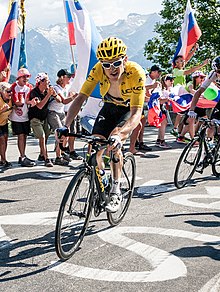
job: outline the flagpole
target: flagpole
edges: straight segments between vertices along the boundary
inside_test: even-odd
[[[74,69],[74,72],[76,72],[76,66],[74,54],[74,46],[72,45],[70,45],[71,52]]]
[[[64,8],[66,19],[67,26],[69,35],[69,41],[71,53],[73,66],[74,68],[74,72],[76,72],[76,64],[74,54],[74,45],[76,45],[75,41],[74,30],[73,19],[70,10],[70,5],[73,2],[69,3],[69,0],[63,0]]]

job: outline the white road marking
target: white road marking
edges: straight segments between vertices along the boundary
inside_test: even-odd
[[[138,242],[121,234],[137,233],[150,234],[155,234],[192,239],[193,240],[204,242],[220,243],[220,237],[181,230],[149,227],[119,227],[117,228],[111,229],[100,232],[98,235],[101,239],[113,245],[119,246],[135,253],[149,261],[153,268],[151,271],[134,272],[127,272],[99,269],[95,269],[83,266],[75,265],[71,263],[57,263],[51,266],[51,270],[58,272],[74,277],[84,278],[102,281],[133,282],[148,282],[163,281],[173,279],[184,276],[186,276],[187,272],[186,268],[183,262],[175,256],[163,250]]]
[[[0,250],[3,248],[5,248],[11,245],[11,239],[7,236],[6,235],[2,227],[0,225]]]
[[[220,187],[205,187],[207,192],[207,194],[190,194],[178,195],[170,198],[169,200],[174,203],[186,206],[193,207],[203,208],[210,209],[220,209]],[[218,200],[215,202],[207,203],[197,202],[200,201],[203,199],[213,199],[213,198]],[[196,201],[194,199],[197,199],[197,201]],[[192,199],[194,200],[194,201],[192,201]]]
[[[58,213],[59,212],[38,212],[34,213],[29,213],[14,215],[10,215],[0,216],[0,226],[3,225],[50,225],[54,226],[55,224]]]
[[[220,290],[220,273],[218,274],[207,282],[198,292],[219,292]]]
[[[173,184],[162,184],[166,181],[162,180],[150,180],[139,186],[138,185],[137,192],[139,194],[143,194],[141,195],[148,194],[157,194],[167,192],[172,190],[175,189],[175,188]]]

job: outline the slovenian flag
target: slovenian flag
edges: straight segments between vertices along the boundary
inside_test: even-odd
[[[3,30],[2,35],[0,41],[0,71],[4,70],[6,68],[9,63],[12,65],[14,49],[14,43],[17,36],[17,32],[18,12],[18,2],[19,1],[15,0],[12,4],[11,10],[5,26]]]
[[[167,117],[162,113],[160,106],[160,102],[159,100],[162,94],[160,93],[162,92],[153,92],[149,100],[148,105],[148,123],[150,126],[154,126],[158,128],[161,126],[161,122]]]
[[[192,48],[199,39],[201,35],[202,34],[200,29],[194,16],[193,10],[190,3],[190,0],[188,0],[187,3],[186,10],[184,18],[184,21],[182,25],[182,29],[181,33],[177,47],[174,57],[174,58],[179,55],[183,56],[185,59]]]
[[[93,21],[85,7],[77,0],[73,1],[74,0],[67,0],[64,2],[68,2],[74,25],[75,29],[76,50],[77,54],[77,69],[75,77],[73,81],[72,88],[74,91],[79,92],[90,71],[93,67],[98,61],[96,57],[96,52],[98,45],[102,40],[102,38],[97,29]],[[101,98],[99,85],[98,83],[91,96],[98,98]]]

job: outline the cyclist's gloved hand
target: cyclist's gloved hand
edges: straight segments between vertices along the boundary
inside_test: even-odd
[[[189,118],[196,118],[197,116],[197,115],[194,111],[190,110],[189,110],[188,114]]]
[[[69,132],[69,130],[66,126],[62,126],[64,127],[58,128],[55,130],[56,138],[57,139],[59,140],[59,138],[60,140],[62,136],[67,136]]]
[[[115,149],[113,148],[121,149],[123,144],[119,135],[113,135],[109,137],[109,140],[111,148]]]

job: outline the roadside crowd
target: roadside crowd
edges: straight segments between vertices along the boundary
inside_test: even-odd
[[[35,79],[35,85],[29,84],[29,79],[31,75],[27,68],[18,69],[16,81],[12,84],[4,81],[9,70],[7,67],[4,71],[0,72],[0,167],[8,168],[11,167],[11,163],[7,160],[7,145],[10,123],[13,135],[17,136],[17,145],[19,153],[18,162],[21,166],[32,167],[36,165],[36,161],[31,159],[26,156],[26,147],[27,137],[32,130],[35,137],[39,142],[39,152],[38,161],[44,161],[46,167],[53,167],[53,164],[65,166],[72,160],[79,160],[83,158],[74,150],[74,137],[68,139],[68,152],[62,152],[58,145],[55,141],[55,147],[56,157],[54,161],[49,158],[47,150],[47,141],[50,134],[54,133],[55,129],[64,126],[66,115],[71,103],[78,94],[71,89],[71,84],[74,78],[75,73],[71,73],[66,69],[62,69],[57,72],[57,77],[56,84],[52,87],[47,73],[38,73]],[[158,135],[155,145],[166,150],[172,147],[165,142],[165,133],[169,118],[169,97],[175,84],[184,87],[185,91],[193,95],[203,82],[206,76],[200,69],[208,64],[210,60],[206,60],[201,64],[185,70],[185,65],[191,58],[197,49],[196,45],[184,61],[183,56],[177,56],[174,60],[174,68],[172,74],[165,74],[159,66],[155,65],[151,67],[149,72],[146,71],[145,97],[145,105],[143,109],[143,114],[140,122],[136,129],[131,133],[129,151],[136,155],[141,151],[151,151],[152,149],[144,143],[144,130],[147,122],[151,125],[147,116],[149,102],[153,92],[160,90],[159,104],[160,114],[157,124],[151,124],[158,128]],[[103,104],[102,100],[91,96],[82,110],[79,117],[74,120],[71,126],[71,132],[78,132],[81,126],[87,133],[91,134],[95,119]],[[191,122],[190,118],[186,115],[186,111],[176,113],[176,118],[174,123],[174,127],[171,132],[176,138],[178,143],[187,143],[190,139],[185,136],[188,131],[190,138],[194,137],[196,128],[195,121]],[[210,115],[211,111],[206,109],[197,107],[195,111],[198,117]],[[187,84],[186,79],[187,75],[192,78]],[[219,83],[215,84],[219,87]]]

